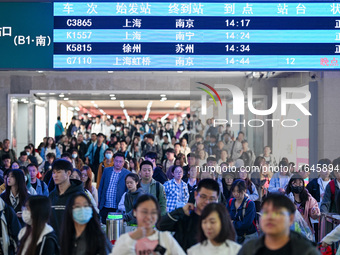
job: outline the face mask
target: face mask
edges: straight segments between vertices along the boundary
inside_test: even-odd
[[[114,156],[110,153],[106,153],[108,154],[105,154],[105,157],[108,159],[110,159]]]
[[[30,152],[26,152],[27,155],[30,155]]]
[[[25,223],[29,225],[32,225],[31,212],[26,209],[22,211],[22,218],[24,222]]]
[[[116,130],[116,131],[120,131],[121,129],[121,127],[117,127]]]
[[[179,130],[182,131],[185,129],[183,127],[179,127]]]
[[[93,211],[91,207],[82,207],[80,208],[76,208],[72,210],[73,218],[77,223],[83,225],[88,223],[92,217],[93,213]]]
[[[72,154],[72,158],[76,159],[78,155],[76,154]]]
[[[291,188],[293,193],[299,194],[300,193],[303,191],[303,186],[298,186],[294,187],[292,186]]]

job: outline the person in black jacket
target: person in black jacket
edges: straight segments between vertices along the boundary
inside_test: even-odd
[[[32,196],[28,198],[23,209],[23,219],[26,225],[19,233],[20,246],[19,246],[17,254],[34,255],[55,255],[59,254],[59,249],[56,235],[52,227],[47,224],[50,215],[51,209],[51,204],[49,200],[46,196],[39,196]]]
[[[197,231],[199,223],[199,218],[205,206],[210,203],[218,201],[219,190],[219,186],[217,182],[211,179],[204,179],[198,183],[197,191],[195,193],[196,207],[193,203],[188,203],[183,207],[175,210],[162,217],[157,225],[157,229],[161,231],[168,231],[175,232],[174,237],[183,249],[185,251],[192,246],[198,243],[197,236]]]
[[[146,153],[145,156],[145,160],[150,161],[153,165],[153,174],[152,178],[157,181],[163,184],[167,181],[168,181],[168,179],[166,175],[160,167],[156,165],[157,155],[157,153],[153,152],[149,151],[151,152]]]
[[[301,235],[293,231],[290,231],[290,226],[294,221],[294,216],[296,208],[292,201],[287,197],[281,194],[269,194],[263,201],[261,211],[260,225],[263,235],[258,239],[251,240],[244,244],[238,254],[239,255],[262,255],[275,254],[279,255],[283,254],[298,255],[315,255],[320,254],[310,241]]]
[[[55,184],[56,185],[54,189],[49,195],[51,201],[52,207],[52,214],[50,220],[50,224],[53,228],[57,234],[58,237],[59,233],[59,230],[62,222],[63,216],[66,206],[66,204],[70,197],[76,193],[80,192],[84,192],[83,185],[82,181],[76,180],[70,180],[70,176],[72,172],[73,168],[72,164],[68,161],[63,159],[59,159],[54,162],[52,166],[52,177]]]

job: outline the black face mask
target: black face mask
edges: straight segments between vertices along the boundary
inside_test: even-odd
[[[299,186],[293,187],[292,185],[291,189],[293,193],[300,194],[303,190],[304,187],[303,186]]]

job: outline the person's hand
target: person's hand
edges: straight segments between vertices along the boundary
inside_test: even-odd
[[[146,236],[146,229],[143,227],[139,227],[134,231],[129,233],[130,237],[135,240],[138,240]]]
[[[314,215],[319,215],[320,213],[320,212],[319,208],[315,207],[314,206],[311,210],[311,214]]]
[[[87,158],[86,157],[85,162],[88,166],[89,164],[89,159]]]
[[[278,191],[281,193],[285,193],[285,189],[281,188],[280,187]]]
[[[187,216],[190,216],[190,212],[192,209],[193,211],[195,207],[194,204],[190,203],[188,203],[182,208],[184,212]]]
[[[22,212],[20,211],[16,213],[16,214],[18,218],[22,218]]]
[[[322,242],[321,246],[324,247],[329,246],[331,245],[324,242]]]

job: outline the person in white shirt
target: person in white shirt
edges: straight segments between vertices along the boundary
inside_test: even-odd
[[[106,120],[105,123],[105,125],[103,125],[103,131],[105,132],[103,132],[107,139],[109,139],[111,135],[115,130],[115,126],[111,124],[110,120]]]
[[[236,233],[232,223],[228,212],[226,208],[223,204],[215,203],[210,203],[204,208],[200,217],[198,234],[199,238],[199,243],[195,245],[188,249],[188,255],[208,255],[206,254],[222,255],[226,254],[231,255],[236,255],[242,246],[234,242]]]
[[[95,123],[92,124],[91,129],[91,133],[94,133],[98,135],[99,133],[103,133],[105,132],[103,123],[101,121],[101,117],[99,114],[97,117],[96,115]]]
[[[111,255],[121,254],[120,255],[150,254],[150,251],[159,252],[164,255],[184,255],[185,253],[178,243],[173,237],[170,232],[161,232],[153,228],[160,217],[160,208],[156,198],[148,194],[146,194],[139,197],[133,207],[133,213],[137,220],[138,227],[135,231],[124,234],[118,238],[112,251]]]

